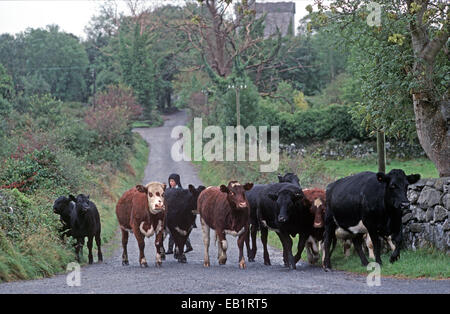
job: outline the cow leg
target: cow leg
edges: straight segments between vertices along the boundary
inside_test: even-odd
[[[330,215],[327,215],[325,219],[324,243],[323,246],[324,250],[323,265],[324,270],[327,271],[331,269],[331,258],[332,250],[330,250],[332,242],[334,244],[333,246],[333,250],[336,244],[336,234],[335,236],[336,225],[333,219]]]
[[[224,232],[220,230],[218,230],[216,231],[216,235],[218,242],[218,259],[219,265],[225,265],[227,260],[227,257],[226,252],[228,247],[227,246],[227,241]]]
[[[248,255],[248,261],[250,262],[254,262],[255,260],[257,249],[256,239],[257,235],[257,226],[253,224],[250,227],[249,237],[251,237],[251,245],[250,252]]]
[[[394,250],[390,257],[390,263],[394,263],[395,261],[399,259],[400,255],[400,248],[402,241],[402,233],[401,230],[398,234],[392,235],[392,241],[394,244]]]
[[[144,236],[139,228],[138,224],[134,224],[136,225],[133,225],[133,232],[138,243],[139,251],[139,262],[141,267],[148,267],[148,266],[144,253],[145,243],[144,238],[145,240]]]
[[[169,233],[169,236],[168,249],[166,253],[167,254],[172,254],[174,253],[173,249],[174,249],[175,242],[171,233]]]
[[[210,228],[205,222],[202,217],[201,219],[202,233],[203,237],[204,247],[204,265],[205,267],[209,267],[210,265],[209,255],[210,235]]]
[[[361,262],[363,266],[367,266],[368,265],[368,261],[362,249],[363,237],[363,235],[361,234],[357,234],[352,240],[354,247],[356,251],[360,258]]]
[[[160,267],[162,264],[162,257],[161,253],[164,252],[164,249],[162,245],[164,239],[164,235],[163,234],[164,230],[163,229],[159,229],[161,230],[155,235],[155,239],[156,257],[156,261],[155,263],[156,267]],[[161,221],[158,223],[161,224]]]
[[[122,260],[122,265],[125,266],[125,265],[129,265],[127,250],[127,246],[128,242],[129,232],[121,228],[122,234],[122,245],[123,249]]]
[[[270,258],[268,252],[267,246],[268,230],[267,228],[261,226],[261,241],[263,246],[263,250],[264,264],[267,265],[271,265]]]
[[[95,239],[98,253],[98,262],[102,262],[103,261],[103,257],[101,249],[101,233],[100,231],[95,235]]]
[[[93,244],[93,238],[94,238],[91,234],[89,237],[88,235],[88,240],[87,244],[88,250],[88,256],[89,264],[93,264],[93,256],[92,252]]]
[[[352,244],[351,240],[345,239],[343,241],[343,252],[345,257],[349,257],[351,253],[350,248],[351,250],[351,242]]]
[[[308,235],[303,234],[299,234],[299,239],[297,249],[297,253],[295,256],[295,264],[301,259],[301,255],[305,246],[308,236]]]
[[[374,259],[375,261],[374,246],[374,245],[369,234],[366,234],[364,235],[365,239],[365,243],[367,247],[370,259]]]
[[[243,251],[244,242],[247,241],[248,244],[249,232],[248,227],[246,227],[246,229],[244,233],[239,236],[237,242],[239,250],[239,268],[241,269],[245,269],[246,267]]]
[[[82,256],[82,250],[84,243],[84,238],[77,238],[77,242],[75,246],[75,250],[76,258],[77,262],[80,262],[80,250]]]
[[[382,265],[381,256],[381,245],[380,238],[377,232],[373,230],[369,230],[369,234],[367,234],[367,238],[371,240],[374,253],[373,251],[372,255],[373,253],[375,257],[375,261],[380,265]]]
[[[294,269],[296,269],[296,266],[294,258],[292,252],[292,245],[293,243],[291,237],[287,234],[282,233],[278,233],[279,236],[283,246],[283,254],[285,258],[285,266],[287,261],[287,267]]]

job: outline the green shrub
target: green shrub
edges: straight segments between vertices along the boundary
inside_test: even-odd
[[[286,143],[298,142],[307,143],[329,139],[335,139],[341,141],[348,141],[354,139],[364,139],[365,135],[357,124],[353,122],[352,117],[349,111],[350,107],[343,105],[332,105],[319,109],[298,110],[293,114],[286,112],[279,112],[276,106],[270,102],[262,100],[259,107],[260,113],[258,124],[261,125],[274,126],[278,125],[280,128],[280,141]]]

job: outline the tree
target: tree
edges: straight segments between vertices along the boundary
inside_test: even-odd
[[[318,23],[331,25],[343,35],[346,41],[356,43],[359,53],[355,53],[363,79],[362,87],[368,102],[360,107],[368,125],[372,125],[376,130],[385,131],[388,136],[402,123],[402,117],[409,111],[413,113],[418,138],[425,152],[435,164],[440,176],[450,176],[450,139],[447,121],[448,117],[449,97],[448,87],[449,83],[448,43],[450,28],[448,13],[449,7],[445,1],[437,0],[426,0],[378,1],[382,5],[381,26],[369,26],[366,22],[368,15],[367,6],[370,1],[349,0],[347,1],[332,1],[329,6],[325,6],[322,1],[318,1],[319,12],[315,16]],[[385,121],[397,121],[391,125]],[[334,14],[325,14],[326,9]]]

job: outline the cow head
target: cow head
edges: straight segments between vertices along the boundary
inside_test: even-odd
[[[314,221],[313,226],[315,228],[323,228],[324,226],[324,220],[326,207],[325,204],[325,200],[319,197],[318,197],[313,200],[313,201],[310,207],[310,213],[315,216],[314,217]]]
[[[189,184],[188,189],[192,197],[190,197],[190,207],[193,208],[195,213],[197,212],[197,201],[199,196],[202,191],[206,189],[206,187],[202,185],[201,185],[197,188],[196,189],[193,185]]]
[[[385,183],[386,185],[385,203],[389,208],[402,209],[409,207],[409,201],[407,198],[407,188],[409,184],[413,184],[417,182],[420,178],[419,174],[406,175],[403,170],[399,169],[393,169],[387,174],[380,172],[376,173],[377,179],[380,183]]]
[[[76,204],[77,212],[83,214],[85,214],[88,210],[90,207],[90,199],[89,201],[90,196],[89,195],[87,196],[83,194],[79,194],[76,198],[75,202]],[[70,196],[70,198],[73,198],[73,196]]]
[[[293,173],[286,173],[284,176],[278,175],[278,179],[280,183],[284,182],[291,183],[300,187],[300,184],[299,179],[297,175]]]
[[[253,183],[247,183],[243,185],[236,181],[230,181],[228,186],[222,185],[220,187],[220,191],[227,194],[227,199],[232,209],[236,209],[241,210],[249,208],[249,204],[246,197],[245,192],[249,190],[253,187]]]
[[[276,193],[269,193],[268,196],[270,199],[277,203],[277,219],[278,223],[284,223],[288,222],[293,213],[300,207],[304,206],[303,202],[306,200],[302,191],[299,187],[298,189],[283,189]]]
[[[136,190],[147,195],[148,202],[149,208],[150,213],[157,214],[165,210],[164,192],[166,188],[166,184],[158,182],[151,182],[144,186],[142,185],[136,185]]]
[[[70,202],[72,201],[71,199],[64,196],[62,196],[55,200],[53,207],[53,212],[56,214],[61,215],[66,212],[69,208]],[[71,194],[71,196],[75,202],[76,201],[74,197]]]

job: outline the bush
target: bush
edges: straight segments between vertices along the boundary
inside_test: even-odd
[[[366,136],[353,120],[349,111],[349,107],[345,105],[331,105],[321,109],[316,109],[298,110],[293,114],[285,112],[279,112],[276,107],[269,102],[264,100],[260,102],[260,115],[258,123],[260,125],[280,126],[280,141],[286,143],[308,143],[317,141],[321,141],[332,138],[341,141],[348,141],[354,139],[364,139]]]
[[[27,193],[31,193],[38,189],[51,190],[63,186],[67,188],[67,190],[74,189],[82,183],[83,171],[81,163],[77,162],[74,156],[70,158],[71,163],[68,163],[66,158],[70,157],[70,153],[66,152],[60,156],[47,149],[40,151],[36,150],[19,157],[12,155],[4,161],[4,164],[0,171],[0,188],[4,188],[11,189],[16,188],[20,191]]]

